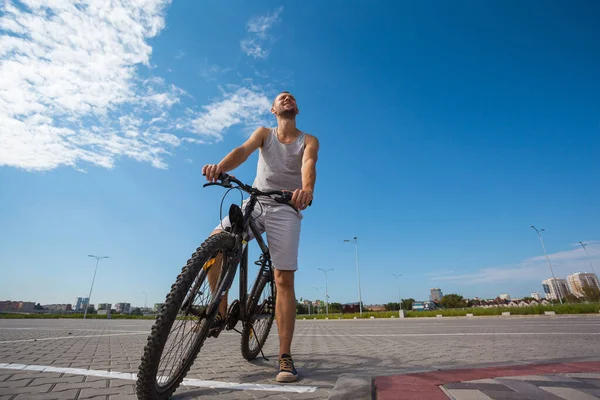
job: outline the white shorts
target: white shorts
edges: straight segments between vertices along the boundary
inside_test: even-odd
[[[298,254],[301,224],[303,217],[302,213],[296,211],[290,206],[272,201],[260,199],[256,204],[252,214],[256,226],[260,234],[266,232],[266,238],[274,268],[280,270],[294,271],[298,269]],[[229,216],[226,216],[214,230],[222,230],[230,226]],[[245,199],[241,207],[243,212],[248,199]],[[250,240],[254,238],[253,232],[249,231]]]

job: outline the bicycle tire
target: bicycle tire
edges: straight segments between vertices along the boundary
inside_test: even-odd
[[[261,274],[256,285],[252,290],[248,300],[248,308],[250,315],[250,320],[244,324],[242,331],[241,344],[241,351],[242,355],[247,361],[251,361],[256,358],[264,346],[269,334],[275,317],[276,289],[274,285],[273,272],[270,268],[269,272]],[[254,329],[257,316],[260,313],[265,321],[263,329],[255,329],[259,332],[257,334]],[[267,299],[261,299],[264,290],[270,292]],[[265,310],[266,302],[271,302],[267,305],[270,309]],[[251,347],[252,342],[255,346]]]
[[[235,237],[228,232],[222,232],[208,238],[196,251],[182,269],[166,298],[153,326],[142,356],[136,384],[136,393],[139,400],[164,400],[169,398],[179,386],[195,360],[207,337],[210,326],[218,311],[218,306],[224,293],[232,284],[237,265],[223,263],[220,286],[203,312],[206,316],[197,333],[192,333],[193,343],[183,358],[178,361],[178,367],[163,387],[157,383],[160,364],[173,325],[192,286],[196,282],[201,285],[206,279],[207,273],[203,267],[218,251],[228,255],[235,248]]]

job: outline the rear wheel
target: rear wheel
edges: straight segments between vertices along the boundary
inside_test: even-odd
[[[248,308],[250,316],[249,321],[245,323],[242,331],[241,346],[242,355],[246,360],[251,361],[257,357],[265,343],[271,329],[275,315],[276,293],[273,277],[273,270],[269,267],[263,267],[256,284],[250,294],[248,301]]]
[[[207,239],[197,250],[177,278],[170,291],[155,321],[143,353],[136,384],[136,390],[139,400],[157,400],[168,399],[181,383],[193,363],[207,336],[211,325],[217,313],[222,294],[231,286],[238,262],[230,258],[235,251],[235,238],[227,232],[222,232]],[[223,254],[223,267],[219,278],[218,289],[213,296],[207,277],[207,270],[215,265],[215,259],[218,254]]]

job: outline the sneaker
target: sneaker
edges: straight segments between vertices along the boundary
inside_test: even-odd
[[[277,382],[295,382],[298,377],[298,373],[294,366],[294,362],[290,354],[283,354],[279,360],[279,372],[276,377]]]
[[[226,319],[219,313],[218,313],[213,321],[211,326],[209,330],[208,337],[212,337],[216,338],[224,328],[226,323]]]

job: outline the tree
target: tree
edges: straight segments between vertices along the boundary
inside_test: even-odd
[[[34,310],[44,310],[44,307],[41,306],[40,303],[38,303],[34,306]]]
[[[402,309],[405,310],[412,310],[413,302],[414,304],[415,300],[416,299],[410,298],[406,299],[402,299]]]
[[[470,299],[468,302],[468,306],[471,307],[476,307],[481,305],[481,301],[478,299]]]
[[[131,315],[140,316],[144,315],[143,314],[140,308],[138,307],[137,307],[132,310]]]
[[[297,308],[297,314],[308,314],[308,307],[301,303],[297,303],[296,310]]]
[[[387,303],[385,306],[386,311],[395,311],[399,310],[400,304],[397,302],[390,302],[392,303]]]
[[[581,301],[581,299],[571,293],[569,293],[564,296],[563,299],[563,303],[580,303]]]
[[[343,307],[341,303],[335,302],[329,304],[329,312],[332,313],[342,313],[342,309]]]
[[[463,296],[456,294],[448,294],[443,296],[440,303],[445,308],[462,308],[467,306],[467,302],[463,297]]]
[[[89,306],[87,310],[87,314],[96,314],[96,312],[94,306],[92,305],[93,306]]]
[[[589,284],[585,284],[582,288],[582,290],[586,299],[591,302],[599,302],[600,300],[600,288],[593,286]]]

